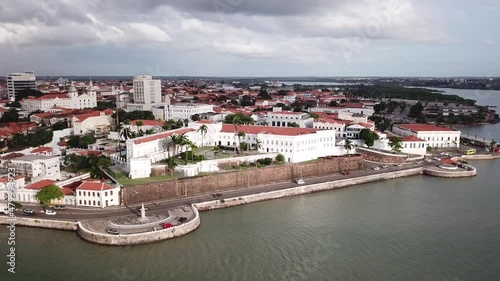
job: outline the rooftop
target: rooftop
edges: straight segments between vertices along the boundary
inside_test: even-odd
[[[444,127],[440,127],[430,124],[398,124],[397,126],[401,128],[410,130],[415,132],[434,131],[454,131],[453,129]]]
[[[260,126],[243,126],[236,128],[231,124],[222,124],[222,128],[221,132],[226,133],[236,133],[240,131],[244,132],[246,134],[269,134],[291,136],[295,136],[307,134],[311,134],[316,133],[318,129],[303,128],[287,127],[282,127]]]

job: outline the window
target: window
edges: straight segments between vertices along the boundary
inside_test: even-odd
[[[113,191],[110,191],[110,196],[114,195],[113,194]]]
[[[82,204],[82,200],[79,200],[79,204],[81,205]]]
[[[106,198],[108,195],[108,193],[106,191],[105,194]]]

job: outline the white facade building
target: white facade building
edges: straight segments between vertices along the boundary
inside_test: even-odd
[[[313,128],[323,130],[334,130],[336,133],[336,138],[342,138],[344,135],[345,130],[346,126],[351,123],[349,121],[345,121],[330,119],[324,119],[326,120],[322,120],[315,122],[313,122]]]
[[[192,115],[205,113],[214,112],[213,105],[209,104],[176,104],[174,105],[168,105],[164,106],[164,120],[174,119],[175,120],[179,120],[190,119]]]
[[[29,155],[26,155],[9,160],[8,166],[16,169],[16,174],[24,176],[32,182],[35,182],[47,179],[53,180],[57,180],[61,178],[60,171],[60,161],[58,156],[51,156]]]
[[[278,111],[268,112],[266,120],[269,126],[278,127],[288,127],[289,123],[294,123],[298,124],[302,128],[312,128],[314,119],[306,113],[300,112],[280,111],[280,108]]]
[[[76,188],[76,206],[96,207],[103,208],[112,206],[116,206],[120,205],[120,186],[112,186],[100,181],[85,181],[81,183],[81,185]]]
[[[132,93],[133,103],[127,104],[127,111],[141,110],[144,111],[150,111],[154,105],[161,105],[162,103],[161,84],[161,80],[152,79],[152,76],[146,75],[142,75],[140,76],[135,76],[133,82],[133,95]]]
[[[450,128],[439,127],[431,124],[398,124],[393,126],[393,131],[394,133],[403,137],[414,136],[425,141],[427,147],[442,148],[460,148],[460,137],[461,133],[460,131],[456,131]]]
[[[114,110],[108,109],[101,111],[96,111],[86,114],[82,114],[73,116],[70,120],[70,126],[73,130],[74,134],[78,135],[82,135],[87,133],[91,131],[96,132],[102,132],[107,131],[113,121],[111,116]]]
[[[93,86],[91,80],[87,93],[79,95],[77,90],[72,84],[67,94],[49,94],[38,97],[31,97],[24,99],[20,102],[23,110],[30,112],[38,110],[46,112],[55,106],[70,109],[77,109],[92,108],[97,106],[97,100],[95,87]]]
[[[36,78],[34,72],[25,72],[23,73],[12,73],[7,75],[7,89],[8,99],[12,101],[15,100],[15,97],[18,92],[27,89],[36,90]]]
[[[402,139],[402,144],[401,142],[402,147],[401,152],[409,154],[422,155],[428,154],[427,153],[427,142],[424,140],[412,135],[410,135]]]

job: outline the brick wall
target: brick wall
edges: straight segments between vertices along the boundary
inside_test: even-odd
[[[163,182],[124,187],[122,191],[123,193],[123,199],[126,204],[131,204],[152,201],[160,199],[188,196],[231,190],[273,183],[290,181],[301,176],[305,178],[312,176],[322,176],[343,171],[362,169],[363,161],[363,157],[359,155],[352,155],[349,157],[331,157],[319,159],[313,163],[301,164],[291,164],[261,168],[253,168],[240,171],[233,171],[173,180]]]
[[[382,163],[405,163],[408,156],[404,155],[391,155],[386,152],[384,153],[379,153],[376,151],[372,151],[367,149],[363,149],[357,148],[357,152],[363,155],[364,159],[367,160]]]

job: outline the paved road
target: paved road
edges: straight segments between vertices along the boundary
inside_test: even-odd
[[[137,209],[139,205],[124,207],[112,207],[104,209],[84,208],[77,208],[69,207],[63,211],[57,211],[56,216],[50,216],[39,212],[43,209],[38,205],[30,205],[26,204],[24,208],[31,208],[35,210],[36,215],[27,215],[20,211],[16,211],[16,216],[59,220],[80,221],[120,216],[140,213]],[[351,171],[351,175],[347,176],[339,174],[335,174],[327,176],[305,178],[305,185],[358,177],[403,170],[430,165],[437,165],[437,160],[429,163],[425,162],[422,164],[406,164],[402,167],[398,167],[391,165],[387,168],[376,171],[370,168],[380,164],[365,163],[365,170]],[[213,200],[215,198],[208,194],[194,196],[181,198],[169,199],[158,201],[158,206],[154,203],[149,203],[145,204],[151,213],[162,212],[183,205]],[[218,199],[237,197],[259,193],[285,189],[298,186],[297,184],[290,182],[277,183],[223,192],[222,196],[217,198]]]

